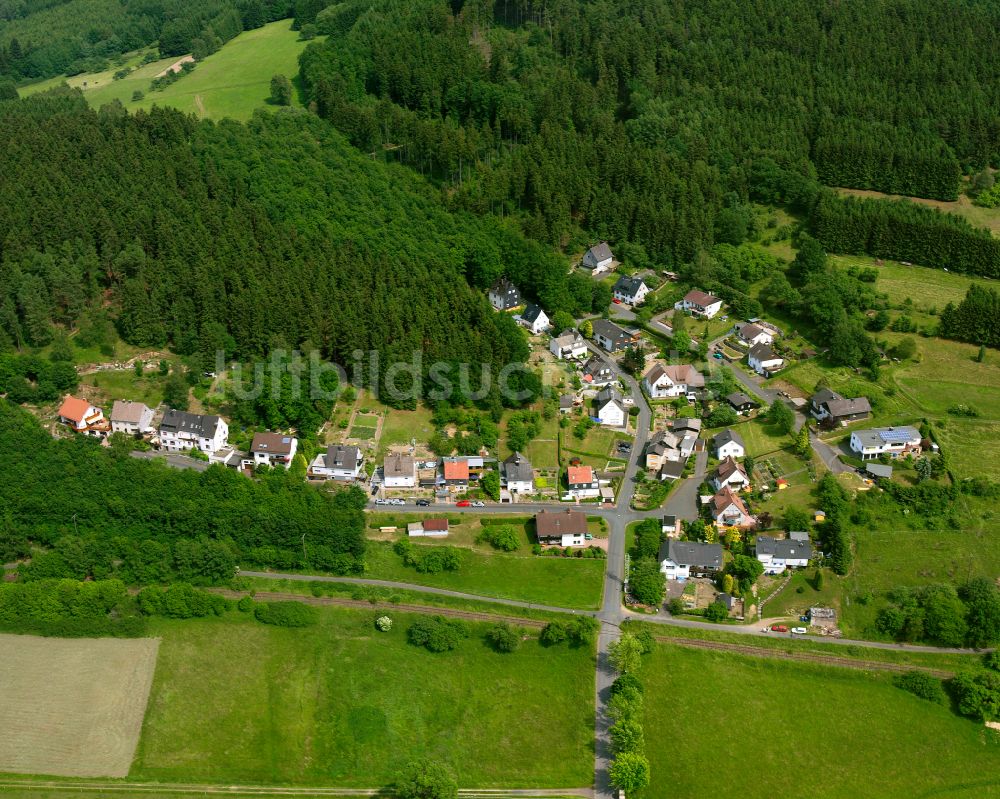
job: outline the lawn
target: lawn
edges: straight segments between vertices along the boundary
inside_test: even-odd
[[[227,117],[243,121],[249,119],[255,110],[267,106],[272,75],[283,74],[291,79],[298,74],[298,56],[306,45],[291,28],[291,21],[286,19],[241,34],[199,63],[191,73],[182,77],[161,91],[150,91],[150,83],[157,74],[179,59],[169,58],[140,67],[124,78],[115,82],[112,77],[119,67],[100,73],[78,75],[66,81],[81,90],[94,108],[117,99],[129,110],[148,109],[154,105],[173,107],[200,117],[216,119]],[[39,92],[63,81],[59,78],[25,87],[23,93]],[[132,99],[135,90],[145,92],[145,98],[135,103]],[[127,63],[131,66],[138,65],[140,54],[134,54]],[[298,105],[298,99],[293,91],[293,103]]]
[[[103,371],[81,377],[79,393],[87,395],[87,386],[95,386],[106,395],[109,401],[116,399],[129,399],[144,403],[153,409],[162,402],[166,378],[158,374],[156,370],[147,370],[142,377],[138,377],[133,370],[121,370],[119,371]],[[109,406],[105,411],[106,415],[110,415],[111,409]],[[89,400],[96,401],[96,397],[88,395]]]
[[[356,425],[351,427],[350,434],[351,438],[367,440],[374,439],[376,434],[376,427],[365,427]]]
[[[394,612],[391,632],[381,633],[373,628],[375,612],[323,608],[318,626],[304,629],[272,628],[232,614],[222,619],[155,622],[153,632],[163,640],[138,754],[129,777],[138,780],[262,784],[318,784],[370,787],[386,785],[408,760],[425,757],[450,763],[464,786],[516,786],[561,787],[589,785],[593,775],[593,655],[588,649],[544,648],[531,638],[514,654],[500,656],[484,645],[482,624],[471,625],[471,635],[452,653],[433,654],[406,643],[406,629],[418,616]],[[559,757],[539,757],[538,739],[559,741]]]
[[[605,561],[596,559],[570,558],[531,555],[527,550],[512,554],[487,552],[465,549],[461,553],[461,565],[457,571],[428,574],[403,565],[401,557],[395,553],[389,542],[369,542],[366,558],[368,568],[364,576],[371,578],[431,586],[483,596],[489,596],[569,608],[596,609],[601,602]],[[425,546],[440,546],[449,543],[445,539]]]
[[[774,426],[766,423],[763,418],[759,417],[731,427],[743,437],[746,448],[746,454],[756,458],[769,453],[774,453],[792,446],[791,436],[782,433]]]
[[[941,310],[949,302],[960,303],[973,280],[968,277],[939,269],[905,264],[894,261],[883,261],[882,265],[877,266],[873,258],[866,256],[829,255],[829,259],[832,266],[845,269],[852,266],[860,268],[875,268],[879,275],[874,287],[878,292],[887,294],[890,302],[894,305],[902,304],[908,299],[912,300],[914,309],[927,313],[933,309]]]
[[[422,405],[414,410],[396,410],[380,404],[366,394],[363,401],[367,406],[384,409],[385,414],[380,442],[380,448],[384,454],[389,446],[408,444],[414,439],[418,442],[427,442],[435,432],[435,428],[431,420],[433,411]]]
[[[660,645],[644,663],[646,751],[651,763],[653,783],[640,796],[700,799],[717,794],[719,785],[738,785],[740,796],[749,799],[789,796],[829,799],[858,796],[873,799],[907,796],[1000,797],[1000,737],[978,724],[955,716],[947,707],[921,700],[892,686],[889,678],[850,670]],[[745,737],[734,733],[734,728],[751,731],[752,748],[748,750]]]

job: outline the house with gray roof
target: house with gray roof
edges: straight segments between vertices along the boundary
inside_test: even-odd
[[[809,561],[813,556],[812,548],[810,543],[793,540],[789,538],[783,539],[758,534],[755,547],[757,559],[764,567],[764,573],[770,575],[781,574],[788,568],[801,568],[807,566]]]
[[[488,297],[491,304],[497,311],[509,311],[522,305],[523,303],[520,293],[516,286],[506,277],[502,277],[495,281],[489,290]]]
[[[695,576],[714,576],[723,566],[723,553],[721,545],[714,543],[683,541],[676,539],[670,539],[661,544],[659,553],[660,569],[668,580],[683,580]]]
[[[512,455],[505,460],[502,465],[502,475],[505,488],[511,492],[520,493],[532,493],[534,489],[534,470],[529,460],[519,452],[515,451]]]
[[[650,290],[641,278],[635,277],[629,277],[622,275],[613,286],[613,297],[620,302],[626,303],[634,306],[643,302]]]
[[[126,400],[114,400],[110,419],[112,432],[120,432],[130,435],[141,435],[153,431],[152,420],[155,412],[143,403]]]
[[[211,455],[228,446],[228,424],[217,415],[200,415],[168,408],[158,428],[157,434],[161,448],[168,451],[179,452],[197,449],[207,454]]]
[[[740,434],[736,431],[732,429],[726,429],[713,436],[711,443],[716,458],[723,460],[727,458],[742,458],[745,454],[745,444]]]
[[[785,362],[768,344],[756,344],[749,349],[748,356],[748,365],[758,374],[764,376],[769,376],[783,367]]]
[[[922,451],[920,431],[911,426],[875,428],[852,431],[850,439],[850,448],[864,460],[873,459],[883,455],[894,458],[908,455],[919,456]]]
[[[315,478],[350,480],[358,479],[362,473],[364,458],[359,448],[355,446],[337,445],[329,445],[325,452],[319,453],[310,465],[308,475]]]
[[[869,400],[865,397],[860,397],[849,399],[845,398],[829,388],[822,388],[813,395],[810,401],[810,413],[819,421],[831,426],[867,418],[871,415],[872,409]]]
[[[620,351],[638,342],[638,336],[607,320],[601,319],[593,322],[593,336],[598,345],[605,350],[612,353]]]
[[[593,356],[584,365],[582,369],[582,381],[592,386],[601,386],[610,384],[616,381],[617,377],[613,368],[605,361],[601,357]]]
[[[613,264],[613,255],[608,242],[604,241],[589,248],[582,258],[581,266],[596,275],[610,270]]]
[[[754,399],[744,392],[738,392],[730,393],[726,398],[726,402],[739,414],[746,414],[761,406]]]
[[[537,335],[548,329],[549,325],[549,318],[538,304],[529,303],[520,317],[520,321],[521,325],[527,328],[533,335]]]
[[[597,417],[602,425],[613,427],[624,427],[627,417],[627,413],[622,395],[616,388],[608,386],[598,394],[595,408]]]
[[[589,351],[585,339],[576,330],[565,330],[558,336],[552,338],[549,345],[550,352],[559,360],[570,358],[577,359],[585,357]]]

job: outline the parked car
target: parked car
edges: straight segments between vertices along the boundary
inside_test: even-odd
[[[808,632],[807,628],[803,627],[794,627],[791,631],[792,634],[797,635],[804,635]]]
[[[461,500],[456,503],[456,507],[469,507],[472,503],[468,500]]]
[[[613,298],[612,302],[615,304],[619,305],[623,303],[622,302],[621,300],[617,298]]]
[[[809,622],[809,617],[804,615],[803,615],[799,617],[801,622]]]
[[[770,627],[770,631],[784,633],[790,631],[786,625],[776,624]]]
[[[476,501],[471,503],[472,507],[485,507],[485,502],[481,501]]]
[[[429,507],[430,505],[430,501],[425,499],[420,499],[416,501],[416,505],[422,507]]]
[[[694,393],[688,393],[686,397],[689,403],[693,403],[697,401],[697,395]]]
[[[377,494],[379,490],[379,486],[377,485],[373,485],[371,491],[371,495],[373,496]]]
[[[713,357],[716,359],[722,359],[723,357],[722,353],[718,351],[714,352]]]

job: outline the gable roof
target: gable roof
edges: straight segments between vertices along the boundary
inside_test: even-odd
[[[588,466],[569,466],[567,470],[568,485],[573,485],[590,484],[594,482],[594,473],[592,467]]]
[[[77,423],[81,422],[86,418],[88,410],[92,407],[88,400],[67,395],[59,409],[59,416],[70,420]]]
[[[728,403],[734,406],[742,406],[748,404],[754,405],[757,404],[754,399],[744,392],[737,391],[732,393],[726,397]]]
[[[533,467],[526,457],[516,451],[504,461],[504,468],[505,476],[508,482],[529,482],[533,481]]]
[[[756,541],[756,554],[783,559],[811,559],[813,554],[811,544],[807,542],[801,542],[789,539],[779,539],[764,535],[758,535]]]
[[[714,495],[712,501],[716,516],[717,516],[731,505],[735,505],[740,512],[746,516],[750,515],[745,505],[738,495],[728,486],[724,486],[721,490]]]
[[[582,371],[585,375],[594,376],[605,371],[613,375],[613,371],[610,365],[600,357],[596,356],[592,356],[585,364]]]
[[[712,295],[699,290],[692,290],[683,297],[684,302],[695,304],[703,308],[713,304],[722,302],[721,299]]]
[[[830,414],[835,417],[840,417],[863,413],[871,413],[872,409],[869,400],[865,397],[859,397],[850,399],[842,398],[834,400],[827,400],[825,404]]]
[[[679,565],[718,569],[722,567],[722,547],[717,543],[710,543],[683,541],[676,539],[670,539],[661,545],[659,556],[660,561],[669,560]]]
[[[739,327],[739,336],[745,340],[750,340],[762,333],[770,333],[761,327],[755,324],[747,323]]]
[[[893,467],[888,465],[880,464],[874,464],[870,463],[865,466],[867,472],[873,476],[881,478],[891,478],[893,473]]]
[[[760,343],[751,347],[748,353],[749,358],[759,361],[765,361],[780,358],[769,344]]]
[[[669,460],[665,460],[661,465],[660,472],[661,478],[678,479],[682,476],[685,468],[685,462],[679,460],[675,461]]]
[[[386,478],[391,477],[414,477],[415,462],[413,457],[397,453],[386,455],[383,466],[383,473]]]
[[[445,458],[443,461],[443,475],[446,480],[468,480],[470,475],[469,464],[468,460],[464,459]]]
[[[340,468],[352,470],[356,470],[357,466],[361,459],[360,449],[355,446],[331,445],[327,448],[326,459],[326,468]]]
[[[685,431],[695,433],[700,433],[702,426],[702,420],[699,418],[675,418],[671,425],[671,430],[675,432]]]
[[[541,511],[535,515],[536,533],[539,538],[545,538],[561,536],[565,534],[586,534],[588,530],[586,515],[580,511],[566,509],[558,511]]]
[[[251,446],[251,452],[256,453],[258,452],[263,453],[281,455],[289,455],[293,446],[294,438],[286,434],[270,432],[259,432],[254,435]]]
[[[112,407],[111,422],[118,422],[136,424],[141,423],[143,415],[150,410],[144,403],[136,402],[129,400],[115,400]]]
[[[519,294],[517,287],[506,277],[500,277],[494,282],[490,288],[490,293],[502,294],[511,292]]]
[[[740,434],[735,430],[727,428],[715,435],[712,439],[712,445],[715,450],[727,443],[734,442],[745,449],[745,444]]]
[[[539,319],[538,318],[544,314],[542,308],[538,305],[532,303],[527,305],[524,312],[521,315],[522,320],[532,324]]]
[[[692,364],[674,364],[664,365],[658,362],[645,375],[644,380],[650,385],[656,385],[664,376],[673,384],[682,384],[692,387],[704,387],[705,383],[704,376]]]
[[[555,341],[559,347],[566,347],[585,342],[581,334],[575,330],[567,329],[562,332],[559,336],[555,337]]]
[[[716,470],[716,474],[721,481],[728,482],[729,478],[738,472],[745,480],[749,480],[745,468],[731,456],[727,456],[727,458],[720,463]]]
[[[449,529],[449,521],[445,518],[431,518],[423,520],[422,526],[425,531],[442,531],[447,532]]]
[[[828,388],[821,388],[811,398],[812,403],[817,406],[832,401],[843,400],[844,398],[834,391]]]
[[[888,443],[906,443],[919,442],[921,438],[919,431],[911,426],[899,426],[901,427],[874,428],[854,431],[852,435],[857,437],[861,444],[868,447],[879,446]]]
[[[625,341],[631,340],[632,336],[622,328],[608,320],[600,319],[592,322],[594,337],[600,336],[608,339],[615,343],[622,343]]]
[[[648,439],[646,449],[647,453],[661,455],[666,451],[670,449],[676,449],[680,442],[681,438],[671,431],[661,430],[653,433]]]
[[[597,263],[614,257],[607,241],[603,241],[593,246],[587,251],[586,255],[590,255]]]
[[[214,438],[221,419],[218,415],[199,415],[173,409],[169,409],[165,414],[160,424],[159,430],[176,434],[185,433],[196,435],[203,438]]]
[[[562,394],[559,399],[559,405],[560,409],[573,408],[575,404],[575,395],[571,394]]]
[[[641,288],[646,288],[644,282],[641,278],[622,275],[614,284],[613,291],[628,295],[629,296],[634,296],[639,292]]]

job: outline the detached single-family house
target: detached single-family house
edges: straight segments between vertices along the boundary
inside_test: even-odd
[[[576,406],[577,402],[576,395],[572,394],[562,394],[559,399],[559,409],[560,413],[571,413]]]
[[[711,506],[712,516],[718,526],[723,527],[729,526],[747,529],[753,528],[756,524],[756,519],[750,514],[741,498],[729,486],[725,486],[712,497]]]
[[[357,446],[329,445],[325,452],[318,454],[309,467],[309,476],[326,479],[354,480],[359,478],[362,472],[363,462],[363,455]]]
[[[883,454],[894,458],[907,455],[919,456],[922,451],[921,443],[922,439],[918,430],[910,425],[900,427],[874,428],[853,431],[850,438],[850,447],[852,451],[860,455],[863,460],[876,458]]]
[[[587,250],[581,262],[582,267],[589,270],[594,274],[599,274],[607,271],[611,269],[613,262],[613,254],[607,242],[601,242]]]
[[[58,414],[61,423],[66,424],[77,433],[101,435],[110,429],[105,419],[102,409],[89,403],[88,400],[67,395],[60,407]]]
[[[712,486],[718,491],[725,487],[731,488],[735,491],[739,491],[750,485],[750,480],[744,467],[732,457],[727,457],[716,469],[711,480]]]
[[[251,456],[255,465],[281,466],[288,469],[297,450],[297,439],[291,435],[269,432],[259,432],[254,435],[251,446]]]
[[[648,470],[660,470],[664,463],[668,461],[681,461],[685,459],[680,450],[682,436],[670,431],[660,430],[650,435],[645,450],[645,465]]]
[[[535,526],[538,543],[545,545],[556,545],[564,547],[585,545],[588,530],[586,515],[580,511],[566,509],[557,511],[542,511],[535,515]]]
[[[789,539],[779,539],[764,535],[758,535],[756,541],[756,555],[758,560],[764,567],[764,574],[774,575],[783,573],[788,568],[801,568],[807,566],[809,561],[813,554],[811,544],[807,542],[801,542]]]
[[[198,449],[207,454],[214,454],[228,445],[228,424],[217,415],[201,415],[170,409],[165,414],[158,429],[158,436],[161,447],[169,451],[184,451],[192,449]]]
[[[637,335],[627,331],[607,320],[601,319],[593,322],[593,331],[594,339],[600,347],[609,352],[614,353],[625,349],[638,341]]]
[[[721,570],[723,565],[723,552],[720,544],[685,541],[672,538],[662,543],[659,553],[660,569],[668,580],[684,580],[690,577],[705,576],[713,576]]]
[[[705,377],[691,364],[675,364],[665,365],[657,362],[646,374],[643,379],[643,385],[650,397],[654,399],[672,398],[686,396],[689,392],[702,389],[705,385]]]
[[[810,400],[810,410],[814,418],[829,425],[839,424],[866,418],[870,416],[872,410],[868,399],[864,397],[847,399],[828,388],[823,388],[815,393]]]
[[[445,518],[433,518],[407,524],[407,532],[409,537],[446,537],[449,533],[449,521]]]
[[[504,277],[496,280],[489,290],[488,295],[489,301],[496,310],[503,311],[508,311],[518,307],[523,304],[519,290],[511,281]]]
[[[611,366],[607,362],[600,358],[595,356],[590,358],[584,365],[582,371],[582,381],[593,386],[602,386],[611,384],[617,380],[616,374]]]
[[[592,466],[568,466],[567,472],[568,493],[572,498],[579,499],[595,498],[600,496],[600,490],[599,481],[595,475]]]
[[[620,302],[629,304],[634,306],[642,303],[649,292],[649,288],[641,278],[633,277],[628,277],[623,275],[618,279],[613,288],[613,297]]]
[[[748,354],[748,365],[758,374],[764,376],[768,376],[784,367],[784,359],[777,355],[771,347],[767,344],[758,344],[751,347]]]
[[[579,359],[585,357],[588,352],[586,341],[576,330],[566,330],[558,336],[552,338],[550,342],[549,348],[553,355],[561,360],[566,359]]]
[[[598,394],[595,407],[597,417],[602,425],[613,427],[625,427],[627,416],[622,395],[618,390],[612,387],[607,387]]]
[[[735,325],[737,340],[745,346],[750,347],[760,344],[772,344],[774,340],[774,336],[773,332],[761,326],[754,323],[744,323]]]
[[[698,290],[692,290],[673,306],[678,310],[682,310],[707,319],[713,318],[721,309],[723,303],[722,299]]]
[[[742,415],[750,412],[758,408],[760,404],[755,401],[747,394],[743,392],[734,392],[726,397],[727,402],[738,414]]]
[[[658,476],[661,481],[674,480],[680,479],[683,475],[685,467],[685,461],[678,461],[664,460],[659,470]]]
[[[742,438],[737,431],[730,429],[726,429],[716,434],[712,439],[712,447],[716,457],[720,460],[728,458],[743,458],[745,454],[745,446]]]
[[[445,485],[454,488],[460,489],[468,487],[470,479],[470,464],[467,458],[462,457],[458,458],[442,458],[442,475]]]
[[[389,488],[416,487],[416,464],[414,458],[406,455],[390,453],[386,455],[383,466],[384,487]]]
[[[143,403],[126,400],[114,400],[110,421],[112,431],[124,433],[130,435],[141,435],[153,431],[152,420],[155,412]]]
[[[533,335],[537,335],[548,329],[550,323],[548,317],[539,305],[533,304],[528,304],[525,309],[520,318],[520,323],[530,331]]]
[[[533,467],[526,457],[516,451],[503,462],[502,475],[504,479],[504,487],[511,492],[520,493],[531,493],[534,489],[534,478]]]

